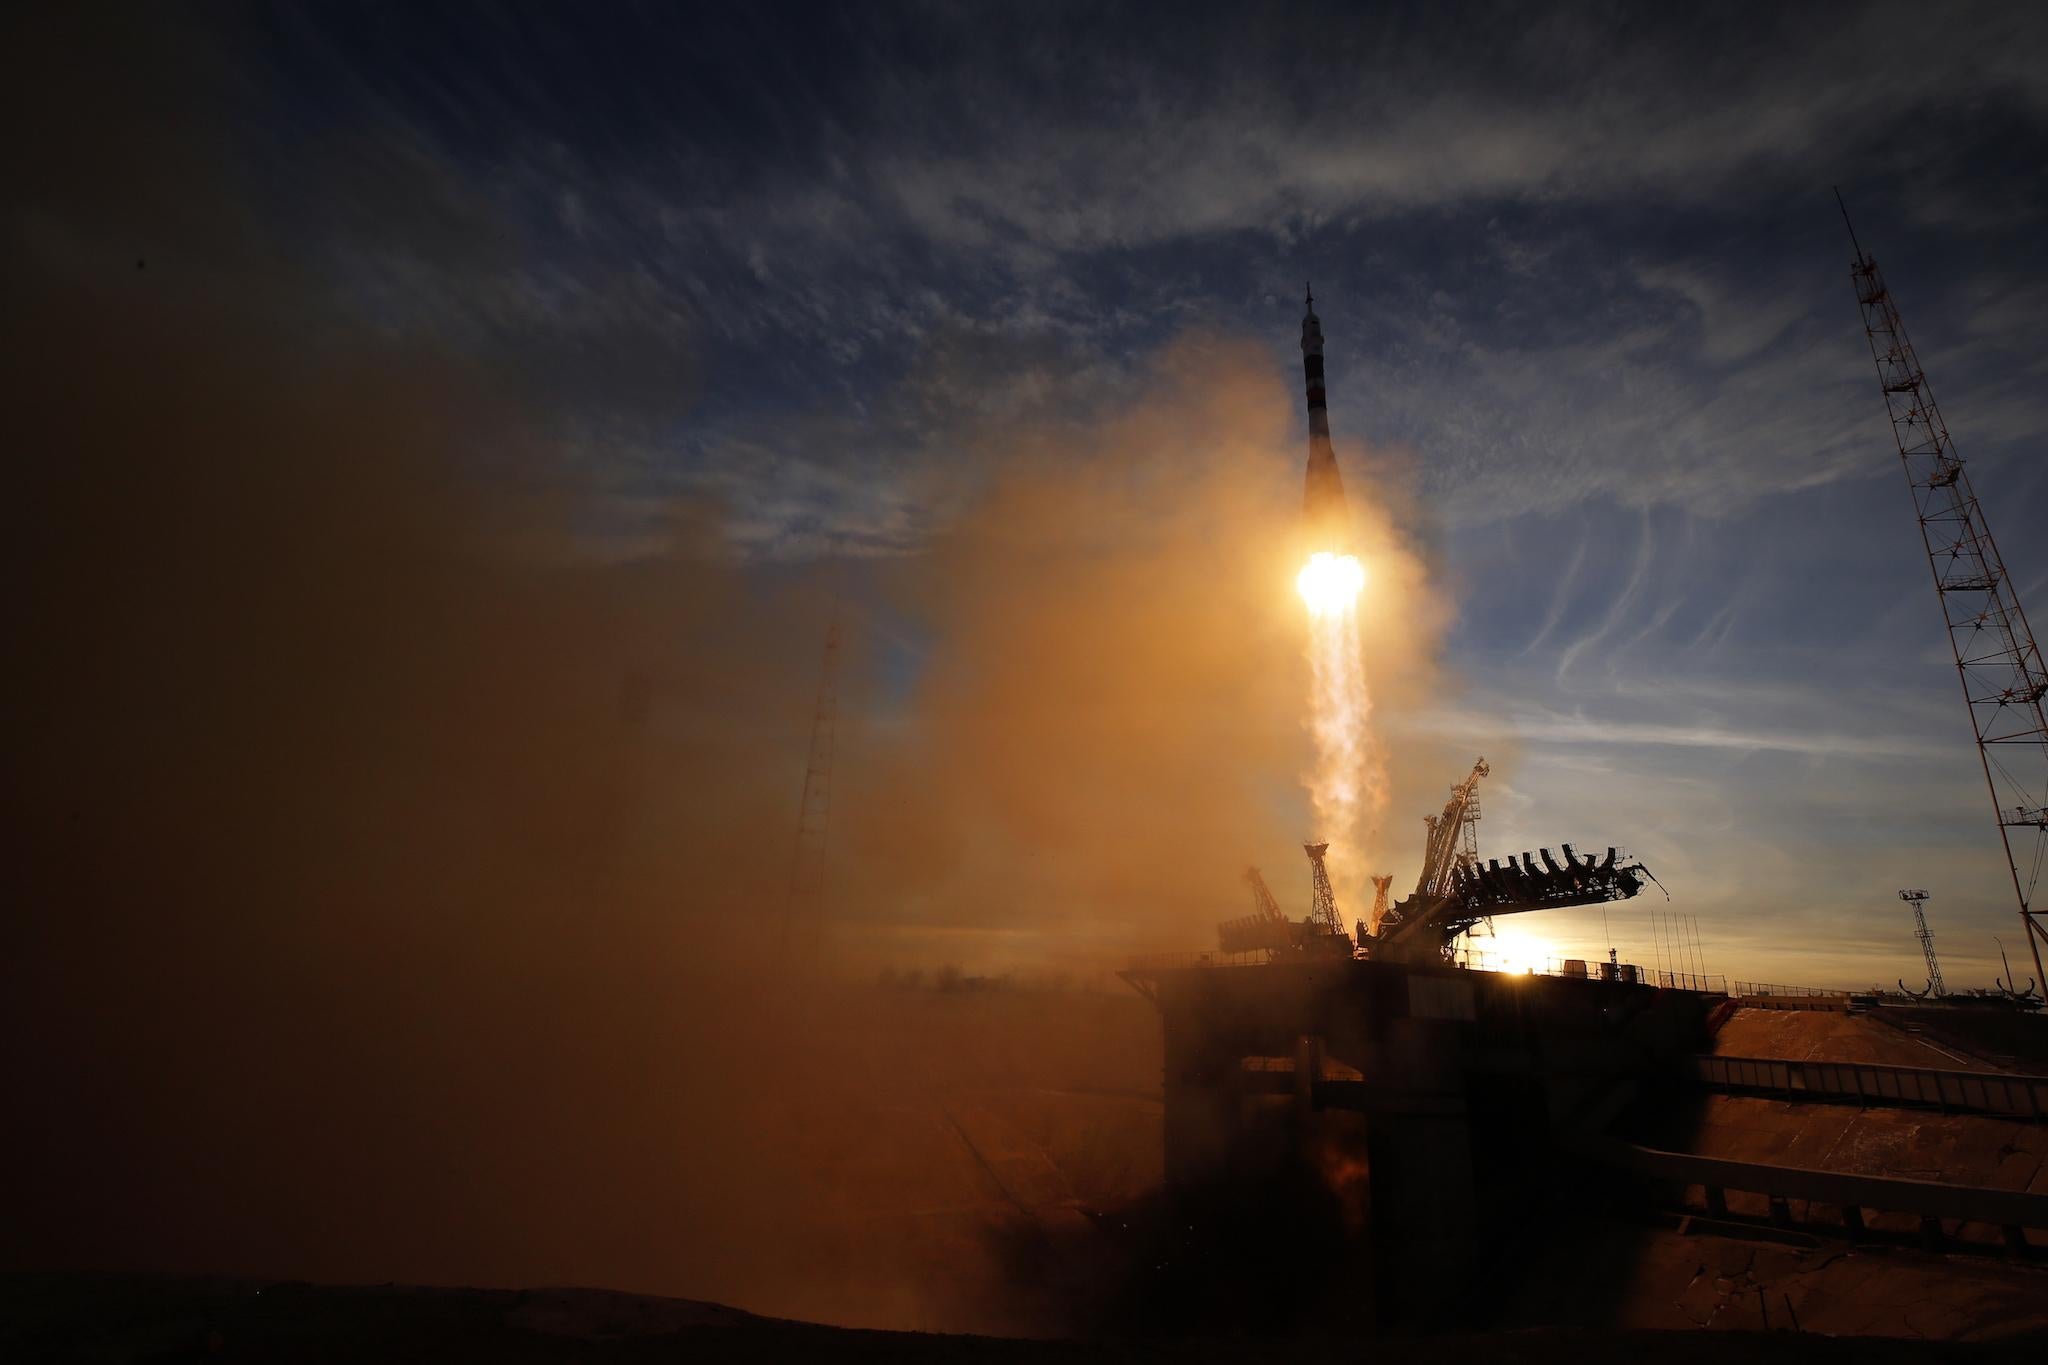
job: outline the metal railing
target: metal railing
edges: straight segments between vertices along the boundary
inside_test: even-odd
[[[2023,1251],[2029,1246],[2024,1229],[2048,1229],[2048,1194],[1950,1184],[1900,1177],[1862,1175],[1732,1160],[1649,1148],[1606,1136],[1583,1135],[1565,1138],[1566,1144],[1587,1156],[1644,1177],[1681,1186],[1700,1186],[1709,1214],[1727,1217],[1726,1192],[1737,1191],[1766,1196],[1774,1217],[1790,1217],[1784,1201],[1800,1200],[1838,1208],[1851,1235],[1864,1230],[1864,1210],[1918,1215],[1929,1241],[1938,1242],[1948,1233],[1943,1220],[2002,1228],[2008,1245]]]
[[[1680,990],[1723,995],[1727,994],[1728,981],[1722,974],[1707,974],[1653,971],[1642,973],[1642,983],[1660,986],[1665,989]]]
[[[1465,969],[1507,975],[1536,975],[1643,985],[1711,994],[1729,994],[1730,984],[1724,975],[1661,971],[1631,964],[1552,957],[1531,959],[1512,954],[1495,954],[1472,948],[1462,948],[1453,953],[1452,964]],[[1255,949],[1237,952],[1198,951],[1137,955],[1129,959],[1122,975],[1143,975],[1172,970],[1268,965],[1280,957],[1271,949]]]
[[[1731,994],[1739,996],[1777,996],[1819,998],[1845,997],[1853,993],[1844,989],[1786,985],[1768,983],[1737,981],[1732,984]]]
[[[1514,975],[1539,975],[1648,985],[1669,989],[1726,995],[1729,983],[1724,975],[1661,971],[1627,963],[1617,964],[1604,961],[1556,958],[1530,959],[1510,954],[1491,954],[1479,949],[1463,948],[1454,953],[1453,964],[1467,969]]]
[[[1693,1075],[1712,1088],[1761,1092],[1790,1098],[1888,1106],[1934,1107],[1947,1111],[1973,1112],[2039,1121],[2048,1120],[2048,1077],[1879,1065],[1699,1055],[1692,1059]]]
[[[1274,960],[1274,953],[1266,948],[1238,952],[1200,952],[1196,951],[1135,955],[1129,959],[1124,970],[1130,974],[1144,974],[1163,971],[1196,968],[1257,966],[1266,965]]]

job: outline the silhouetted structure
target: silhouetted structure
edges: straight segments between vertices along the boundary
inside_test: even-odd
[[[2034,897],[2048,857],[2048,719],[2043,710],[2048,674],[1961,457],[1956,453],[1927,378],[1875,260],[1861,249],[1843,204],[1842,211],[1856,254],[1851,273],[1887,411],[1908,482],[1987,780],[2037,979],[2046,981],[2040,949],[2048,935]],[[2021,833],[2022,850],[2014,849],[2015,830]]]
[[[1425,817],[1427,834],[1423,864],[1414,893],[1390,907],[1374,927],[1360,926],[1360,948],[1367,957],[1406,961],[1443,961],[1449,957],[1453,940],[1479,921],[1500,915],[1634,898],[1647,875],[1640,863],[1620,863],[1618,850],[1610,845],[1604,861],[1587,854],[1582,860],[1569,844],[1562,845],[1562,864],[1546,848],[1507,859],[1505,868],[1497,858],[1481,866],[1476,854],[1477,789],[1490,768],[1482,757],[1465,780],[1454,786],[1441,814]]]
[[[1562,863],[1547,848],[1481,864],[1476,856],[1477,787],[1491,769],[1481,757],[1465,780],[1454,786],[1442,813],[1424,817],[1427,833],[1422,867],[1414,893],[1390,907],[1384,903],[1389,878],[1373,877],[1376,891],[1373,920],[1357,923],[1355,941],[1345,933],[1323,860],[1328,844],[1304,844],[1312,869],[1312,903],[1307,919],[1292,922],[1281,911],[1255,868],[1246,874],[1254,889],[1255,914],[1218,924],[1219,946],[1227,954],[1313,951],[1319,954],[1405,961],[1449,962],[1454,940],[1477,922],[1501,915],[1627,899],[1637,896],[1648,873],[1639,862],[1623,862],[1617,848],[1609,846],[1604,860],[1576,854],[1571,844],[1561,845]]]
[[[1322,333],[1310,290],[1306,298],[1300,345],[1304,360],[1310,446],[1305,479],[1304,514],[1313,551],[1337,551],[1345,550],[1350,538],[1350,524],[1342,480],[1337,467],[1328,423]]]
[[[1941,997],[1947,994],[1934,948],[1932,936],[1924,914],[1924,904],[1929,898],[1929,893],[1924,890],[1902,890],[1898,892],[1899,898],[1911,906],[1916,926],[1916,938],[1923,951],[1928,978],[1927,990],[1933,997]]]

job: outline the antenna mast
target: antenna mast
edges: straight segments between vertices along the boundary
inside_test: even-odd
[[[826,633],[797,828],[781,928],[785,948],[800,920],[808,921],[812,931],[822,918],[826,903],[832,773],[835,744],[837,687],[840,639],[839,603],[835,598]]]
[[[2048,674],[1961,457],[1955,451],[1929,383],[1875,260],[1863,251],[1850,227],[1856,257],[1851,273],[1873,359],[1908,482],[1967,703],[2037,978],[2043,980],[2041,947],[2048,935],[2035,895],[2048,857],[2048,719],[2042,710]]]

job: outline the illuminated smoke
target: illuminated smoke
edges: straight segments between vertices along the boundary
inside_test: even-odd
[[[1357,608],[1366,575],[1356,557],[1319,552],[1312,555],[1296,580],[1309,614],[1310,691],[1308,721],[1316,747],[1315,764],[1306,779],[1314,809],[1314,840],[1329,843],[1327,862],[1341,907],[1362,910],[1359,890],[1365,880],[1358,838],[1362,818],[1376,820],[1385,802],[1385,766],[1371,732],[1372,703],[1364,663]]]

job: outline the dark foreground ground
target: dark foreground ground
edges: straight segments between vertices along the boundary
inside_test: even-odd
[[[717,1305],[589,1290],[497,1290],[318,1286],[193,1278],[20,1274],[0,1277],[0,1358],[9,1361],[352,1361],[519,1362],[599,1361],[1246,1361],[1357,1361],[1365,1344],[1355,1337],[1064,1342],[830,1328],[756,1317]],[[1374,1362],[1659,1362],[1770,1362],[2039,1361],[2048,1337],[2011,1338],[1997,1343],[1943,1343],[1794,1333],[1549,1330],[1370,1342]]]
[[[1282,1216],[1329,1203],[1319,1181],[1299,1208],[1262,1184],[1252,1200],[1161,1203],[1157,1018],[1137,996],[854,991],[754,1012],[726,1046],[691,1050],[638,1014],[594,1042],[647,1041],[575,1093],[574,1126],[547,1127],[550,1111],[451,1111],[467,1157],[442,1182],[393,1182],[412,1166],[338,1166],[297,1142],[330,1117],[340,1141],[377,1148],[378,1117],[310,1110],[301,1129],[257,1128],[292,1159],[169,1163],[164,1141],[17,1166],[39,1177],[0,1205],[0,1360],[429,1360],[444,1361],[897,1359],[1546,1361],[2039,1360],[2048,1341],[2048,1265],[1959,1233],[1952,1255],[1919,1250],[1913,1237],[1851,1244],[1819,1230],[1707,1224],[1610,1188],[1597,1171],[1570,1175],[1489,1212],[1490,1263],[1444,1289],[1425,1325],[1464,1334],[1364,1340],[1372,1276],[1328,1222]],[[1976,1116],[1702,1096],[1670,1143],[1717,1155],[2048,1192],[2048,1127]],[[1857,1014],[1740,1011],[1716,1041],[1728,1055],[1990,1067],[1975,1039],[1929,1038]],[[452,1284],[614,1284],[638,1292],[336,1287],[385,1280]],[[262,1268],[269,1277],[29,1273],[48,1265],[136,1265],[188,1272]],[[249,1136],[226,1122],[193,1137],[230,1145]],[[137,1162],[165,1167],[140,1182]]]

